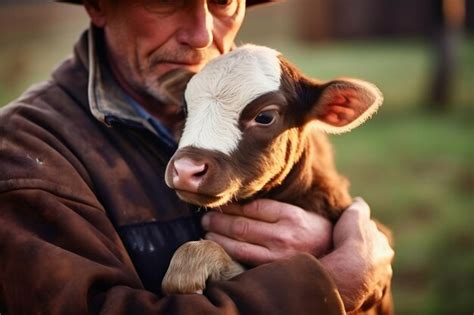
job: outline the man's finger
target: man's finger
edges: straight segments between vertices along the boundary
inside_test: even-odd
[[[226,237],[226,236],[214,233],[206,233],[205,239],[214,241],[223,247],[228,254],[234,259],[245,264],[254,265],[258,265],[272,261],[271,252],[265,247],[240,241]]]
[[[364,239],[364,231],[368,228],[371,223],[370,216],[370,209],[367,203],[361,198],[357,197],[351,205],[344,211],[339,219],[336,224],[334,228],[333,238],[334,244],[341,244],[348,239],[354,239],[356,238],[360,240]]]
[[[265,222],[274,223],[282,219],[287,217],[286,212],[290,210],[287,209],[289,205],[282,206],[282,203],[280,202],[268,199],[258,199],[244,205],[233,204],[222,207],[222,212],[235,215],[243,216]]]
[[[261,244],[266,240],[271,240],[276,237],[275,233],[276,233],[275,229],[270,223],[254,220],[246,217],[230,215],[223,213],[209,212],[203,216],[202,223],[205,230],[223,235],[238,240],[256,244]]]
[[[349,206],[347,210],[356,210],[358,211],[365,216],[370,217],[370,208],[363,198],[359,197],[355,197],[353,200],[353,203]]]
[[[339,220],[339,221],[343,221],[356,222],[360,220],[362,220],[366,221],[370,220],[370,208],[368,204],[360,197],[356,197],[353,202],[343,213],[343,214]]]

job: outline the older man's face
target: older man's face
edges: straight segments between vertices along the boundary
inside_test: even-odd
[[[244,17],[246,0],[98,0],[101,7],[102,21],[94,24],[104,28],[109,56],[113,64],[114,70],[119,72],[122,81],[136,92],[152,94],[156,93],[159,89],[157,81],[160,76],[173,69],[182,68],[197,72],[211,59],[230,50]]]

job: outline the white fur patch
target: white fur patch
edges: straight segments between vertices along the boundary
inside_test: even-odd
[[[192,146],[211,150],[215,150],[228,154],[235,150],[242,136],[238,126],[239,117],[246,105],[259,96],[272,91],[278,90],[280,86],[281,69],[278,57],[279,52],[266,47],[250,45],[244,45],[227,54],[214,59],[189,81],[185,93],[185,97],[187,104],[188,115],[182,137],[178,147]]]

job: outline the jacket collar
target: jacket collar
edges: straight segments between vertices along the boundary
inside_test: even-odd
[[[87,31],[85,31],[74,48],[74,55],[72,59],[67,60],[53,73],[53,77],[75,98],[82,104],[87,106],[92,115],[98,120],[108,126],[117,125],[124,125],[135,128],[146,129],[163,139],[172,147],[176,145],[175,141],[157,120],[149,116],[144,116],[142,111],[137,111],[137,104],[128,96],[118,84],[108,68],[100,43],[102,42],[103,31],[91,25]],[[83,84],[87,92],[87,101],[84,97],[86,93],[84,93]]]
[[[111,118],[139,125],[142,125],[154,132],[153,128],[139,115],[131,105],[129,101],[130,99],[118,85],[109,70],[105,58],[105,53],[99,44],[101,42],[102,31],[92,26],[88,30],[88,56],[89,68],[88,91],[89,106],[92,114],[99,120],[109,125]]]

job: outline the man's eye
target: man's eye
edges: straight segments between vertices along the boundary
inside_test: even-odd
[[[263,111],[258,114],[255,118],[254,120],[257,124],[262,125],[269,125],[273,123],[276,119],[278,116],[278,112],[275,110],[266,110],[268,111]]]
[[[211,10],[213,11],[215,15],[221,16],[225,16],[229,17],[235,15],[239,6],[239,0],[210,0],[210,2],[207,2],[213,5],[213,9]]]

